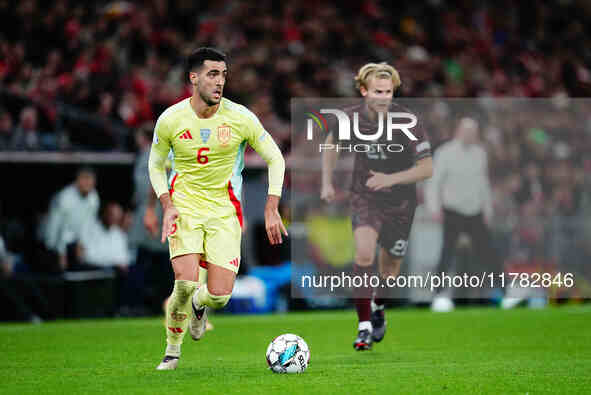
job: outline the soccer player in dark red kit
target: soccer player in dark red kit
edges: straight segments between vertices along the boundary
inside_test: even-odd
[[[386,278],[398,276],[405,252],[417,202],[415,183],[431,177],[433,171],[430,144],[418,121],[415,126],[406,130],[394,130],[389,141],[386,131],[387,112],[410,112],[392,101],[394,92],[401,84],[399,73],[391,65],[370,63],[362,66],[355,78],[357,88],[364,99],[360,104],[344,109],[350,120],[354,121],[354,113],[358,113],[359,132],[364,136],[378,134],[380,116],[383,122],[383,133],[373,141],[360,140],[353,132],[346,144],[359,145],[360,149],[355,155],[350,203],[356,251],[355,255],[354,274],[368,277],[374,274],[374,256],[379,243],[378,266],[383,285]],[[371,348],[372,343],[383,340],[386,328],[384,306],[387,287],[379,287],[374,290],[368,285],[352,290],[359,321],[357,337],[353,345],[356,350],[366,350]],[[321,198],[330,203],[335,198],[332,176],[338,156],[338,149],[323,149],[323,161]],[[340,141],[334,125],[330,128],[324,147],[341,145],[346,142]],[[405,123],[408,119],[401,121],[397,119],[395,123]]]

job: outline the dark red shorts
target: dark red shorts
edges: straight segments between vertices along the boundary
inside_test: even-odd
[[[371,196],[355,193],[351,193],[351,214],[353,230],[362,226],[368,226],[374,229],[378,234],[378,243],[390,253],[393,257],[401,257],[405,256],[410,232],[416,208],[416,202],[407,200],[393,204],[386,201],[372,199]]]

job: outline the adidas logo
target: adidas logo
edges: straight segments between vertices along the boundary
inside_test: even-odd
[[[239,262],[238,258],[236,258],[232,259],[229,263],[229,264],[234,266],[237,267],[239,266]]]
[[[181,139],[193,139],[193,138],[189,130],[187,130],[178,138]]]

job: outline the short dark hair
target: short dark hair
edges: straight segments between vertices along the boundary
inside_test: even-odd
[[[222,61],[228,63],[226,54],[214,48],[208,47],[200,47],[194,51],[188,56],[187,61],[187,72],[193,71],[193,70],[202,66],[206,60],[215,61]]]
[[[90,166],[85,165],[83,166],[82,166],[77,170],[76,177],[77,178],[83,174],[86,174],[91,175],[94,177],[96,177],[96,172],[94,168]]]

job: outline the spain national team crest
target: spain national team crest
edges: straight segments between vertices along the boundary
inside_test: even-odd
[[[230,142],[231,138],[231,130],[230,126],[226,124],[223,124],[217,127],[217,138],[221,145],[226,145]]]

